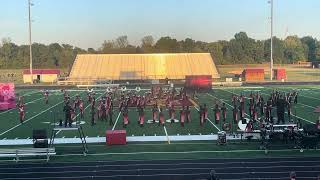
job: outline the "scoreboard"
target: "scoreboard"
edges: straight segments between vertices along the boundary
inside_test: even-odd
[[[189,89],[196,89],[207,90],[211,89],[212,85],[212,76],[210,75],[189,75],[191,76],[186,76],[185,87]]]

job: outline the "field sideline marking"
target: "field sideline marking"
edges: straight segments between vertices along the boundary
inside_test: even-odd
[[[316,124],[315,123],[309,120],[303,118],[295,115],[293,113],[292,116],[299,118],[303,120],[312,124]],[[222,90],[230,93],[240,95],[238,93],[234,93],[226,90],[220,89]],[[288,113],[286,112],[285,112],[286,114]],[[246,113],[245,112],[245,114],[246,114]]]
[[[38,114],[35,115],[28,119],[24,121],[23,120],[23,124],[24,124],[29,121],[42,114],[45,112],[46,112],[51,109],[55,107],[64,102],[65,101],[62,101],[60,102],[55,105],[51,107],[46,109],[47,110],[42,111]],[[22,125],[22,123],[21,123],[19,124],[18,124],[15,126],[1,133],[0,136],[1,136],[14,129]],[[71,97],[73,97],[77,95],[77,94],[73,96]]]
[[[218,131],[222,131],[208,118],[207,119]],[[198,109],[195,105],[194,108],[198,111],[199,111],[199,107]]]

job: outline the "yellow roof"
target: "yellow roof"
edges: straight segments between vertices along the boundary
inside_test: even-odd
[[[185,75],[212,75],[213,78],[219,78],[218,72],[211,56],[209,53],[180,53],[176,54],[81,54],[77,55],[70,73],[69,79],[89,79],[96,80],[100,79],[117,80],[158,79],[185,79]]]

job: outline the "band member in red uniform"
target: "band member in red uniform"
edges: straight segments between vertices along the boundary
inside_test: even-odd
[[[172,105],[172,106],[169,110],[169,114],[171,122],[171,124],[174,123],[175,116],[175,112],[174,105]]]
[[[205,115],[204,109],[201,105],[199,108],[199,112],[198,110],[199,114],[199,118],[200,126],[202,127],[204,123],[204,119]]]
[[[91,113],[90,111],[91,117],[91,126],[95,125],[95,108],[93,107],[91,107]]]
[[[253,119],[253,114],[254,108],[253,104],[250,103],[249,106],[249,110],[248,108],[249,112],[250,118]]]
[[[138,118],[139,124],[142,128],[144,124],[144,110],[141,106],[139,109],[139,120]]]
[[[291,121],[291,115],[292,109],[292,105],[288,100],[287,105],[287,112],[289,121]]]
[[[253,120],[254,122],[258,120],[258,114],[256,105],[253,105]]]
[[[127,126],[129,122],[128,109],[126,106],[123,110],[122,114],[123,116],[123,127],[126,128],[126,126]]]
[[[24,104],[20,104],[18,108],[20,109],[18,109],[19,111],[19,118],[21,123],[23,123],[23,122],[25,118],[25,111]]]
[[[89,91],[87,94],[87,99],[90,104],[92,101],[92,95]]]
[[[18,99],[18,107],[20,104],[24,104],[23,100],[23,96],[19,96]]]
[[[152,116],[153,122],[154,124],[157,118],[157,115],[158,109],[156,104],[155,103],[152,109]]]
[[[79,103],[79,107],[81,120],[82,119],[84,118],[84,104],[82,100],[80,98]]]
[[[48,104],[48,100],[49,92],[50,91],[46,90],[44,92],[45,103]]]
[[[320,129],[320,119],[316,122],[316,126],[319,131]]]
[[[220,120],[220,109],[218,104],[216,104],[214,110],[213,108],[215,115],[215,123],[218,124]]]
[[[76,117],[75,109],[74,106],[75,108],[74,104],[74,102],[71,109],[71,120],[73,121]]]
[[[227,114],[227,109],[225,104],[224,102],[221,108],[222,113],[223,117],[223,121],[225,124],[226,120]]]
[[[185,117],[185,111],[184,106],[180,112],[180,121],[181,127],[184,127]]]
[[[205,103],[203,108],[204,114],[204,121],[205,123],[208,118],[208,109]]]
[[[250,119],[249,123],[247,123],[247,125],[245,129],[245,132],[252,132],[253,130],[253,123]]]
[[[190,106],[187,106],[185,112],[187,120],[187,123],[190,123],[191,121],[191,113],[189,107]]]
[[[238,122],[238,107],[235,105],[234,104],[233,111],[233,120],[234,124],[237,124]]]
[[[159,126],[162,125],[166,124],[165,123],[164,115],[161,108],[160,107],[159,118]]]
[[[236,105],[237,100],[237,96],[236,95],[232,95],[232,104],[235,105]]]

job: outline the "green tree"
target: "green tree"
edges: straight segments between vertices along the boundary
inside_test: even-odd
[[[304,50],[305,58],[306,56],[309,61],[316,61],[317,42],[318,41],[314,38],[310,36],[306,36],[302,38],[301,37],[301,41],[304,47]]]
[[[294,63],[300,60],[306,60],[306,58],[304,54],[304,48],[302,43],[300,39],[296,36],[289,36],[284,40],[285,48],[284,55],[285,57],[288,61],[288,63]]]
[[[179,44],[177,40],[175,39],[170,38],[172,37],[167,36],[166,37],[162,37],[156,42],[155,47],[157,52],[164,53],[173,53],[180,52]]]

